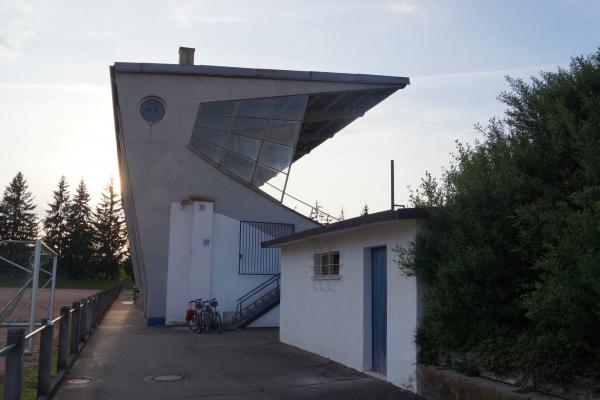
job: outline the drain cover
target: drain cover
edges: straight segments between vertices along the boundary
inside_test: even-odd
[[[179,381],[187,378],[187,375],[183,374],[165,374],[163,375],[157,375],[146,377],[145,380],[147,382],[158,382],[163,383]]]
[[[91,378],[85,377],[80,377],[78,378],[73,378],[69,379],[66,381],[68,384],[79,385],[87,384],[91,382],[92,380]]]

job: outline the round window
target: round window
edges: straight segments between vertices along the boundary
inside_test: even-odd
[[[156,123],[161,121],[165,116],[166,112],[166,108],[164,102],[158,98],[154,97],[150,97],[143,100],[140,105],[139,110],[141,117],[146,121],[150,123]]]

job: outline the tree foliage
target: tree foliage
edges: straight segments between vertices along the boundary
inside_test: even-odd
[[[102,194],[102,198],[95,211],[93,224],[94,238],[94,264],[96,269],[95,274],[96,276],[107,279],[115,279],[119,271],[114,267],[120,265],[124,260],[126,253],[126,246],[127,242],[125,228],[125,224],[119,196],[115,190],[113,181],[111,180]]]
[[[53,202],[48,204],[49,208],[46,212],[47,214],[43,222],[45,234],[44,239],[47,245],[54,249],[61,256],[65,249],[65,244],[67,233],[67,217],[69,209],[70,195],[68,189],[68,184],[64,175],[58,180],[57,189],[53,191]]]
[[[70,273],[73,277],[80,278],[88,278],[93,277],[93,273],[90,269],[93,256],[94,245],[93,241],[94,239],[92,221],[92,213],[90,203],[90,195],[84,181],[80,180],[67,212],[66,217],[67,226],[65,255],[69,264]]]
[[[9,185],[5,188],[2,200],[0,203],[0,239],[25,240],[31,240],[36,238],[38,231],[38,223],[36,215],[34,211],[33,197],[28,188],[27,182],[22,173],[18,172]]]
[[[593,56],[573,59],[569,68],[542,74],[529,82],[508,78],[511,89],[498,97],[507,107],[505,119],[491,121],[487,127],[479,128],[485,139],[470,146],[458,144],[453,164],[438,183],[429,173],[411,199],[415,205],[428,208],[431,217],[428,226],[408,249],[400,249],[399,259],[404,272],[419,276],[426,288],[423,322],[417,334],[422,362],[459,361],[468,356],[480,368],[499,373],[518,373],[537,379],[567,382],[576,376],[600,383],[600,241],[600,56],[600,51]]]

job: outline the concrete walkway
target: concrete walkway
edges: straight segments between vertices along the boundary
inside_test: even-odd
[[[146,327],[141,310],[130,301],[129,293],[124,293],[115,303],[75,363],[55,397],[60,400],[105,399],[159,399],[163,400],[180,399],[391,399],[423,399],[386,383],[323,358],[280,343],[277,330],[249,330],[207,335],[194,334],[186,328],[158,327]],[[157,382],[147,379],[153,375],[182,374],[187,378],[174,382]],[[75,378],[91,378],[89,383],[79,384],[68,381]]]

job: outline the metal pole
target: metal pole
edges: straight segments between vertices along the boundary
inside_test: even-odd
[[[55,293],[56,286],[57,264],[57,257],[56,254],[53,258],[52,279],[51,289],[50,310],[50,314],[48,318],[51,320],[54,318]]]
[[[45,318],[42,322],[46,327],[41,331],[40,340],[40,345],[38,367],[37,395],[39,399],[40,396],[45,396],[49,394],[51,386],[51,377],[53,334],[53,324]]]
[[[32,332],[34,330],[35,326],[37,303],[37,294],[39,283],[40,257],[41,259],[41,240],[37,239],[39,240],[35,240],[35,251],[34,255],[33,276],[32,288],[31,303],[29,326],[29,332]],[[33,337],[28,340],[27,346],[27,350],[30,354],[33,349],[33,343],[34,339]]]
[[[394,210],[395,206],[395,200],[394,196],[395,188],[394,167],[394,160],[391,160],[390,164],[391,172],[391,210]]]
[[[290,165],[288,168],[288,169],[285,180],[283,189],[281,198],[280,203],[283,203],[284,198],[286,189],[287,187],[289,177],[291,169],[291,163]]]
[[[10,328],[7,333],[7,344],[13,343],[17,346],[10,351],[6,355],[4,377],[4,400],[20,400],[23,386],[23,366],[25,339],[25,330],[22,328]]]
[[[66,369],[68,362],[68,333],[70,313],[70,308],[67,306],[63,306],[61,309],[61,319],[59,323],[58,346],[57,363],[58,370]]]

